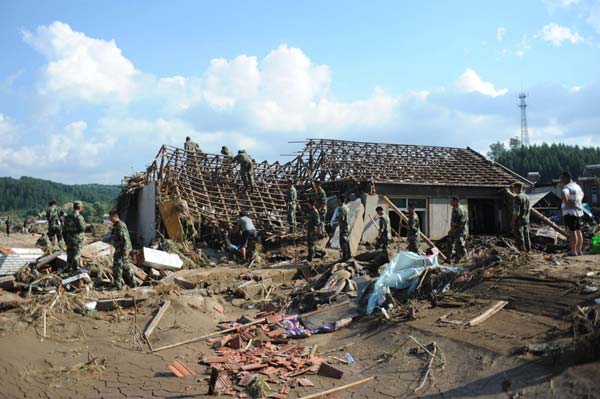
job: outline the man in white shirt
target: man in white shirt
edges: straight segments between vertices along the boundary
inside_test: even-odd
[[[578,256],[583,255],[582,250],[583,238],[580,226],[580,220],[583,215],[583,209],[582,202],[584,194],[580,186],[576,183],[572,181],[571,176],[568,172],[563,172],[560,176],[560,183],[562,187],[562,202],[561,207],[565,225],[570,233],[570,256]]]

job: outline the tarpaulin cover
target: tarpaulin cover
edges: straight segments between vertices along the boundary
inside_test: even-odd
[[[371,314],[376,306],[383,304],[385,300],[385,294],[389,292],[389,288],[404,289],[408,288],[409,295],[414,292],[418,284],[420,276],[426,268],[444,268],[445,270],[459,272],[460,268],[451,268],[439,266],[437,253],[429,256],[424,256],[418,255],[412,252],[399,252],[388,264],[375,283],[373,291],[369,298],[366,311],[367,314]]]

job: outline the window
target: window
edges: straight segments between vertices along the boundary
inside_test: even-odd
[[[415,203],[415,210],[419,217],[421,231],[425,234],[428,234],[428,223],[427,200],[426,198],[395,197],[390,197],[390,199],[403,213],[407,214],[407,207],[408,203]],[[406,229],[400,225],[399,217],[392,211],[390,214],[390,220],[393,230],[399,231],[401,236],[406,236]]]
[[[592,199],[591,202],[595,204],[599,202],[598,199],[598,186],[596,185],[592,185],[591,188],[591,195]]]

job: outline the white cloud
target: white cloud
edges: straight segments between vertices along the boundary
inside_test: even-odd
[[[514,52],[517,57],[523,57],[525,55],[525,51],[523,50],[518,50]]]
[[[498,27],[496,33],[496,37],[499,42],[503,41],[504,38],[506,33],[506,28],[501,26],[502,27]]]
[[[236,120],[250,128],[271,131],[302,131],[310,128],[328,130],[351,128],[383,126],[391,120],[396,101],[381,88],[375,88],[369,98],[348,102],[337,101],[330,95],[331,73],[328,66],[314,64],[300,49],[281,45],[261,59],[253,56],[241,55],[230,60],[222,59],[212,59],[209,66],[201,76],[187,78],[179,76],[158,79],[159,92],[164,96],[166,110],[170,112],[184,112],[196,107],[207,107],[212,113],[232,113],[230,120]]]
[[[98,166],[100,157],[111,149],[117,140],[111,136],[106,136],[94,138],[86,134],[87,123],[83,121],[75,121],[67,125],[58,133],[50,134],[45,144],[10,146],[3,146],[0,150],[0,166],[18,169],[24,167],[30,169],[48,168],[52,169],[66,167],[75,172],[78,167],[91,168]]]
[[[587,21],[596,31],[596,32],[600,34],[600,0],[596,0],[593,4],[591,8],[590,13],[587,19]]]
[[[39,87],[40,92],[44,94],[79,99],[92,103],[111,102],[127,102],[131,99],[135,84],[135,79],[137,72],[133,64],[122,55],[121,51],[113,40],[109,41],[91,38],[80,32],[73,31],[69,25],[55,20],[51,25],[38,27],[35,32],[23,31],[23,39],[34,48],[46,56],[49,62],[43,69],[43,80]]]
[[[4,145],[10,143],[13,139],[15,131],[15,127],[12,118],[9,117],[0,112],[0,145]]]
[[[559,25],[555,23],[551,23],[544,26],[540,32],[538,36],[543,40],[549,42],[558,47],[561,46],[564,41],[570,42],[574,44],[584,41],[583,37],[577,32],[572,32],[570,28]]]
[[[486,82],[482,80],[475,70],[469,68],[456,80],[455,84],[458,90],[466,93],[477,92],[488,96],[495,97],[503,95],[507,93],[508,89],[505,88],[497,90],[491,82]]]

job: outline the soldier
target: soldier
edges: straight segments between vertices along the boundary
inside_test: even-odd
[[[221,150],[221,154],[226,158],[228,159],[233,158],[233,154],[231,152],[228,148],[227,146],[222,146]]]
[[[294,185],[294,180],[290,178],[289,182],[288,189],[286,193],[287,217],[287,221],[289,225],[289,233],[294,234],[296,231],[296,210],[298,205],[297,202],[297,191]]]
[[[340,248],[342,252],[342,261],[348,261],[351,257],[351,251],[349,241],[349,209],[345,202],[343,195],[338,195],[338,204],[337,223],[339,227],[339,240]]]
[[[513,199],[513,214],[512,219],[513,231],[516,244],[519,250],[529,252],[531,249],[531,244],[529,232],[530,206],[530,202],[528,196],[522,192],[524,186],[519,181],[512,184],[511,189],[512,193],[517,195]]]
[[[254,188],[254,182],[253,161],[251,157],[243,149],[238,151],[238,154],[233,158],[234,162],[238,163],[240,166],[240,175],[245,188],[247,191],[252,192]]]
[[[80,213],[83,209],[83,204],[76,200],[73,204],[73,213],[69,214],[65,217],[62,233],[67,247],[67,259],[66,272],[71,273],[75,273],[81,266],[81,261],[80,254],[83,243],[84,237],[85,222],[83,217]]]
[[[408,206],[407,235],[408,247],[408,251],[420,254],[420,223],[418,214],[415,211],[415,203],[409,203]]]
[[[255,241],[258,239],[258,234],[256,229],[254,225],[247,212],[243,211],[239,213],[239,218],[237,223],[237,227],[242,234],[241,241],[239,248],[241,254],[244,260],[247,260],[247,249],[249,245],[251,239]]]
[[[201,154],[202,152],[199,146],[195,141],[194,143],[188,135],[184,144],[184,150],[191,154]]]
[[[376,246],[376,249],[387,251],[388,244],[391,237],[389,216],[385,215],[382,206],[377,206],[376,211],[379,217],[379,223],[378,234],[375,246]]]
[[[63,239],[61,232],[61,221],[65,216],[65,212],[61,209],[57,207],[57,202],[53,199],[49,204],[49,205],[45,212],[45,217],[48,223],[48,237],[51,241],[53,245],[59,244]]]
[[[315,255],[321,257],[325,257],[326,251],[317,245],[317,241],[322,234],[321,225],[321,220],[320,215],[315,206],[315,200],[311,199],[308,205],[308,209],[306,217],[307,221],[306,233],[308,250],[307,259],[308,261],[312,261]]]
[[[129,255],[132,249],[131,242],[127,226],[124,222],[120,220],[117,210],[112,210],[110,213],[110,219],[113,224],[111,235],[113,244],[115,248],[115,252],[113,258],[113,263],[114,289],[117,290],[122,290],[123,280],[131,287],[137,286],[129,262]]]
[[[35,245],[44,251],[44,255],[48,255],[51,251],[51,244],[47,237],[43,232],[40,237],[37,240]]]
[[[196,228],[196,224],[193,217],[190,212],[188,204],[186,200],[177,200],[175,207],[178,213],[180,221],[184,234],[184,238],[185,240],[194,242],[198,236],[198,232]]]
[[[10,232],[12,225],[12,221],[10,217],[11,216],[7,216],[7,217],[5,221],[6,233],[9,238],[10,236]]]
[[[453,252],[455,256],[457,263],[467,256],[465,244],[468,226],[468,216],[467,212],[462,205],[461,206],[457,197],[452,197],[450,204],[453,209],[451,219],[451,227],[448,235],[451,240],[448,259],[452,259]]]
[[[327,195],[324,189],[322,188],[320,180],[316,180],[313,185],[315,190],[314,196],[315,204],[317,209],[320,214],[322,224],[325,224],[325,222],[327,211]]]

